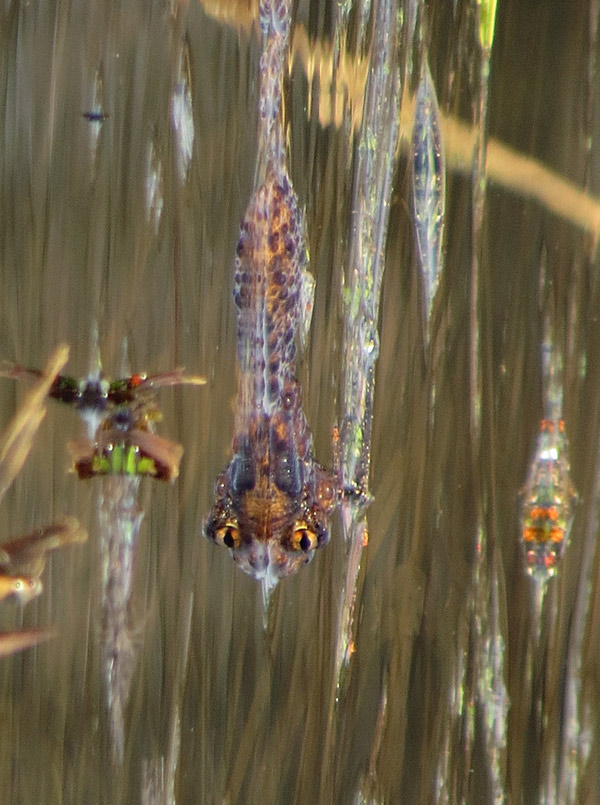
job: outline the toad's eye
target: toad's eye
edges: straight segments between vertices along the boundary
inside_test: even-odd
[[[291,546],[293,550],[307,552],[318,547],[318,542],[316,534],[313,531],[309,530],[305,523],[296,523],[291,538]]]
[[[228,522],[225,526],[216,530],[215,535],[215,542],[231,549],[237,548],[240,543],[240,536],[239,529],[236,522]]]

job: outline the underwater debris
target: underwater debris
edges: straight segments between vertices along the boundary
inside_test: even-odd
[[[24,574],[36,578],[40,577],[44,569],[49,553],[66,546],[85,543],[88,538],[87,532],[75,517],[67,516],[52,524],[42,527],[27,535],[0,545],[0,572],[11,574]]]
[[[40,579],[31,576],[11,575],[0,573],[0,602],[13,595],[23,604],[27,603],[42,592],[43,587]]]
[[[57,634],[56,629],[40,627],[25,630],[5,632],[0,633],[0,656],[2,658],[35,646],[56,636]]]

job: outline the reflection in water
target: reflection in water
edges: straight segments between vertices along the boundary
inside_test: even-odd
[[[88,439],[71,442],[69,446],[75,469],[80,479],[105,476],[99,491],[98,512],[102,572],[101,593],[101,656],[115,758],[122,762],[125,743],[125,713],[136,663],[136,653],[129,609],[133,580],[135,550],[145,511],[138,504],[140,481],[143,476],[172,482],[177,478],[183,447],[155,434],[155,422],[162,417],[154,399],[158,388],[177,385],[202,385],[205,381],[202,377],[186,375],[179,369],[156,375],[136,374],[110,382],[104,379],[99,369],[96,376],[75,383],[68,378],[60,377],[56,380],[56,397],[77,408],[89,424],[90,416],[100,419],[93,441]]]
[[[52,628],[45,628],[41,627],[39,628],[0,633],[0,657],[6,657],[29,648],[31,648],[56,636],[56,630]]]
[[[86,543],[88,536],[86,531],[74,517],[65,517],[50,525],[41,527],[32,533],[9,542],[0,544],[0,571],[12,573],[24,573],[38,580],[45,569],[49,553],[67,546]]]
[[[385,72],[377,26],[391,8],[388,2],[297,3],[284,62],[285,161],[269,174],[264,146],[255,154],[260,26],[249,37],[217,22],[195,1],[66,4],[51,0],[3,4],[1,43],[0,255],[1,277],[0,354],[39,366],[48,343],[69,342],[74,375],[85,374],[90,320],[99,320],[108,367],[126,335],[137,366],[202,365],[210,381],[207,393],[160,391],[168,436],[186,448],[177,485],[144,483],[126,442],[108,459],[119,428],[88,429],[88,458],[107,473],[88,484],[65,472],[64,448],[74,424],[42,395],[47,412],[29,457],[3,500],[4,535],[26,533],[68,511],[87,527],[97,551],[78,547],[50,554],[43,575],[44,593],[24,607],[10,597],[0,606],[1,653],[17,631],[54,623],[57,638],[0,663],[0,790],[14,802],[165,802],[446,802],[594,803],[597,797],[600,630],[598,536],[600,393],[600,287],[594,242],[599,228],[596,3],[499,2],[487,97],[486,188],[478,269],[480,446],[472,445],[470,363],[473,167],[479,141],[480,59],[491,38],[477,22],[483,2],[403,0],[384,29],[397,34]],[[243,384],[266,408],[270,401],[232,366],[244,307],[231,305],[235,281],[232,266],[240,221],[254,191],[238,274],[274,228],[253,214],[278,203],[288,227],[302,207],[316,284],[310,335],[298,377],[316,455],[325,461],[337,419],[339,460],[350,478],[368,468],[368,533],[360,498],[343,498],[346,516],[356,503],[359,539],[348,542],[334,517],[329,548],[272,594],[266,630],[257,585],[198,533],[233,434],[252,431],[251,406],[230,405]],[[538,271],[540,243],[545,243],[556,303],[552,319],[564,365],[563,410],[573,484],[581,493],[564,553],[535,616],[536,586],[523,568],[522,491],[540,426],[540,334]],[[411,158],[421,38],[425,43],[439,104],[447,174],[442,277],[433,307],[431,353],[423,349],[421,271],[411,203]],[[134,668],[127,701],[122,764],[114,762],[102,641],[100,529],[116,548],[109,561],[123,564],[124,584],[112,593],[126,615],[115,630],[116,672]],[[173,91],[180,79],[182,42],[189,53],[186,78],[195,139],[184,183],[178,160],[184,141],[173,128]],[[4,381],[0,386],[2,431],[30,388]],[[365,266],[375,253],[385,270],[380,290],[370,283]],[[372,434],[361,427],[366,380],[372,393]],[[271,379],[268,356],[256,343],[246,356]],[[368,179],[384,154],[390,155],[387,183]],[[384,237],[368,214],[378,201],[389,224]],[[22,439],[0,469],[13,473],[27,439]],[[347,357],[365,360],[353,386]],[[401,98],[392,103],[395,71],[405,79]],[[97,109],[92,92],[97,69],[104,85]],[[90,182],[90,136],[100,132]],[[284,165],[297,197],[292,200],[278,170]],[[310,287],[302,284],[300,309],[310,308]],[[384,146],[384,136],[398,117],[397,138]],[[104,122],[82,118],[82,112],[111,113]],[[108,524],[114,502],[121,496],[124,509]],[[242,439],[234,443],[235,456],[247,456]],[[144,534],[134,536],[142,509]]]
[[[128,701],[136,657],[130,621],[129,604],[132,589],[135,547],[144,514],[138,503],[140,479],[144,476],[173,482],[177,477],[183,450],[182,446],[157,436],[154,423],[162,418],[155,401],[157,389],[179,385],[204,385],[205,378],[185,374],[180,368],[154,375],[138,373],[110,381],[103,376],[99,353],[95,345],[95,369],[85,378],[78,380],[58,373],[47,387],[47,396],[78,410],[90,437],[68,443],[74,468],[80,480],[106,475],[99,494],[98,515],[100,535],[102,621],[101,626],[101,645],[102,663],[115,757],[122,761],[125,742],[125,709]],[[43,570],[48,552],[65,544],[86,541],[87,535],[73,518],[65,518],[62,522],[0,547],[0,571],[30,573],[37,580]],[[5,361],[0,372],[5,377],[38,381],[44,380],[44,372]],[[19,591],[10,587],[19,584],[20,598],[24,598],[22,587],[28,581],[0,576],[0,595]],[[41,591],[31,586],[29,599]],[[94,342],[98,336],[94,327]]]
[[[281,123],[281,88],[290,21],[290,6],[275,0],[261,4],[261,24],[266,42],[261,59],[259,114],[259,153],[267,167],[264,181],[249,201],[236,248],[234,301],[237,309],[239,373],[232,460],[216,483],[217,502],[206,523],[206,534],[212,540],[229,548],[237,564],[246,572],[262,581],[265,600],[279,579],[294,573],[312,559],[315,550],[329,542],[329,520],[337,499],[335,477],[314,461],[312,437],[303,411],[301,389],[294,373],[296,342],[306,328],[307,309],[312,310],[313,281],[307,270],[307,244],[304,218],[286,169]]]
[[[102,614],[101,635],[102,664],[115,758],[122,762],[125,743],[125,713],[136,663],[136,653],[129,609],[133,580],[135,550],[145,510],[138,504],[140,481],[143,476],[172,482],[177,478],[183,447],[156,435],[154,422],[162,417],[154,400],[157,388],[182,384],[201,385],[205,382],[201,377],[184,375],[180,369],[157,375],[137,374],[111,382],[106,381],[99,374],[95,381],[85,380],[76,385],[77,393],[69,402],[77,407],[84,416],[92,412],[101,419],[93,441],[83,440],[69,444],[75,468],[80,478],[105,477],[99,491],[98,512],[102,572],[101,599]]]
[[[41,528],[26,536],[0,544],[0,601],[13,595],[24,605],[43,592],[41,577],[45,567],[48,553],[66,545],[85,542],[88,534],[73,517],[65,517],[59,522]],[[44,371],[36,373],[36,384],[29,394],[3,437],[0,453],[0,499],[4,496],[8,487],[14,480],[31,450],[33,439],[45,414],[45,401],[55,373],[61,370],[68,357],[68,347],[62,346],[55,350]],[[51,627],[0,633],[0,658],[36,645],[54,636],[56,632]]]

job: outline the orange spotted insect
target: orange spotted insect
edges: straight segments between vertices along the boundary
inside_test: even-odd
[[[563,419],[545,419],[541,421],[535,453],[524,495],[522,519],[522,539],[524,544],[526,569],[529,574],[542,581],[553,575],[565,549],[573,513],[575,494],[571,485],[567,455],[567,447]]]

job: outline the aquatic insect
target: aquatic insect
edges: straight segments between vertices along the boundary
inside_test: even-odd
[[[44,569],[49,552],[71,544],[80,544],[86,542],[88,537],[87,532],[74,517],[64,517],[55,523],[42,527],[27,535],[0,545],[0,573],[15,576],[23,575],[39,579]]]
[[[123,402],[118,409],[109,414],[102,420],[93,440],[83,439],[69,443],[68,447],[73,461],[74,468],[80,479],[88,479],[98,475],[123,475],[140,476],[147,475],[160,480],[173,481],[177,478],[183,450],[182,446],[159,436],[152,431],[153,419],[159,416],[157,409],[143,405],[129,405]],[[117,394],[127,396],[128,390],[122,389]]]
[[[525,560],[527,573],[542,581],[554,574],[558,563],[564,552],[573,513],[573,506],[576,496],[570,481],[564,423],[563,419],[542,419],[535,453],[524,497],[522,534],[525,550]]]
[[[547,313],[543,318],[544,337],[541,347],[543,405],[544,415],[540,423],[534,456],[523,495],[521,535],[525,553],[525,565],[527,572],[539,582],[543,582],[553,575],[566,547],[577,495],[570,478],[570,468],[568,458],[568,444],[563,416],[563,373],[562,356],[555,340],[551,314]],[[541,293],[546,279],[546,267],[543,261],[541,275]]]
[[[105,113],[101,111],[91,110],[82,113],[82,117],[86,119],[91,122],[99,123],[103,122],[110,117],[109,113]]]
[[[85,479],[98,475],[149,475],[157,479],[172,481],[177,477],[183,450],[181,446],[157,435],[154,431],[154,422],[161,418],[160,412],[152,403],[158,388],[179,385],[203,385],[206,381],[203,377],[185,374],[181,367],[163,373],[152,375],[137,373],[112,381],[106,380],[100,370],[79,381],[65,375],[56,375],[48,393],[50,397],[78,410],[87,425],[89,438],[70,443],[69,448],[79,477]],[[0,371],[0,376],[38,380],[41,373],[37,370],[25,368],[6,361]]]
[[[311,560],[316,549],[329,542],[329,518],[338,500],[336,478],[314,460],[312,439],[302,407],[301,388],[294,375],[295,340],[303,321],[303,285],[308,281],[305,224],[293,189],[285,171],[270,170],[263,185],[253,194],[242,223],[235,262],[234,300],[237,310],[239,374],[232,461],[216,481],[216,503],[205,525],[206,537],[230,549],[234,559],[244,571],[263,582],[267,590]]]
[[[98,372],[80,380],[64,375],[56,375],[49,392],[50,397],[73,407],[83,412],[96,412],[101,413],[115,407],[151,398],[154,390],[163,387],[178,385],[202,385],[206,383],[205,378],[194,375],[186,375],[183,369],[178,368],[154,375],[148,375],[144,373],[135,373],[128,377],[110,381]],[[0,376],[18,379],[39,380],[42,376],[42,371],[23,367],[15,363],[5,361],[0,369]]]

